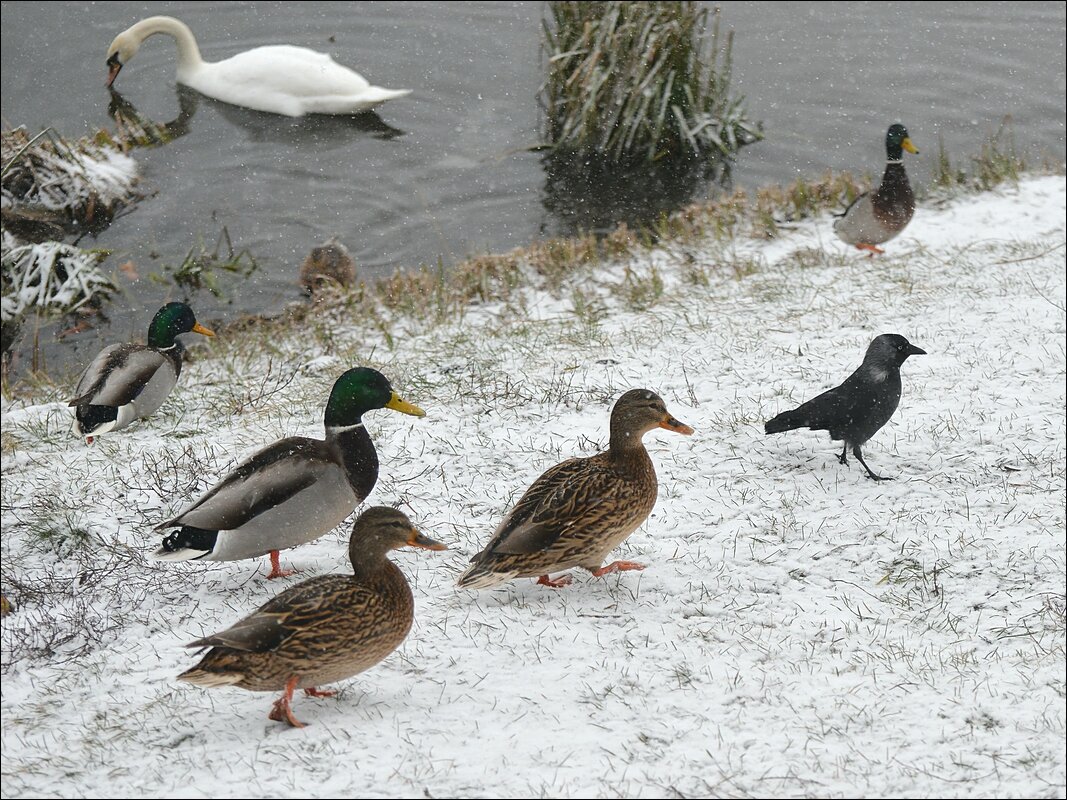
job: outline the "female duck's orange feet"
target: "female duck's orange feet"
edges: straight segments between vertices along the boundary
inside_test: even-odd
[[[280,556],[279,551],[270,551],[271,568],[271,572],[266,576],[268,580],[283,577],[287,577],[294,574],[295,570],[282,570],[280,567]]]
[[[564,574],[557,579],[553,580],[547,575],[543,575],[538,578],[537,585],[542,585],[554,588],[561,588],[571,584],[573,579],[570,575]]]
[[[604,575],[616,572],[635,570],[643,570],[647,566],[636,562],[624,561],[616,561],[611,564],[595,570],[591,570],[591,574],[595,577],[600,577]]]
[[[284,695],[275,702],[269,715],[270,719],[275,721],[286,722],[292,727],[301,728],[306,726],[294,717],[291,710],[292,697],[299,679],[298,676],[294,676],[288,681]]]
[[[314,687],[304,688],[305,695],[312,697],[332,697],[336,695],[336,691],[328,690],[319,690]]]
[[[872,244],[860,243],[855,245],[860,250],[868,251],[868,255],[872,256],[875,254],[885,254],[884,250]]]

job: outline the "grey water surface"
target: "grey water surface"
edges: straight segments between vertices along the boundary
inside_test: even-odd
[[[3,2],[2,9],[2,114],[5,125],[25,125],[32,133],[48,125],[71,138],[110,124],[105,61],[111,38],[134,22],[153,13],[174,15],[191,26],[206,60],[217,60],[259,45],[289,43],[327,52],[377,85],[414,91],[358,118],[311,117],[294,121],[193,96],[187,134],[159,148],[134,150],[148,196],[83,245],[111,248],[107,269],[132,260],[140,280],[116,272],[125,292],[106,308],[109,324],[56,341],[62,321],[40,331],[50,372],[78,370],[104,342],[141,338],[155,309],[183,293],[145,277],[181,260],[201,240],[211,248],[224,227],[237,248],[250,250],[260,267],[250,279],[224,278],[222,301],[201,290],[189,300],[206,325],[241,312],[273,313],[299,297],[296,271],[308,250],[334,234],[348,246],[361,270],[372,275],[424,264],[451,264],[469,255],[507,250],[541,237],[606,226],[614,215],[634,221],[721,190],[714,182],[651,188],[630,207],[613,206],[614,188],[594,197],[572,197],[547,178],[541,155],[528,149],[539,141],[537,93],[543,72],[540,38],[541,2],[82,2]],[[1017,147],[1035,159],[1063,160],[1065,152],[1064,3],[781,3],[723,2],[722,23],[735,31],[733,88],[746,97],[750,118],[763,120],[766,140],[743,149],[729,170],[730,185],[751,188],[833,170],[879,173],[884,156],[884,133],[891,121],[904,121],[922,153],[906,163],[915,186],[928,185],[941,136],[949,152],[963,161],[1010,115]],[[144,116],[162,122],[179,116],[174,41],[159,35],[147,41],[116,81],[116,89]]]

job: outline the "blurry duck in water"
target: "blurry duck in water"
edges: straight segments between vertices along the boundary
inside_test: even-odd
[[[335,236],[321,245],[314,247],[304,261],[300,269],[300,282],[306,293],[312,296],[318,291],[331,285],[348,288],[356,281],[356,270],[354,262],[348,250]]]

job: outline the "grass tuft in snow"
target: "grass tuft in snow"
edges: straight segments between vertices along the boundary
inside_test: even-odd
[[[1011,115],[1005,115],[998,129],[981,144],[979,152],[969,158],[969,168],[960,167],[946,150],[943,139],[939,135],[938,144],[937,164],[933,179],[933,191],[938,194],[950,196],[957,191],[987,191],[1004,183],[1017,184],[1022,175],[1033,170],[1027,158],[1016,149]],[[1045,162],[1040,171],[1045,173],[1062,174],[1064,165]]]

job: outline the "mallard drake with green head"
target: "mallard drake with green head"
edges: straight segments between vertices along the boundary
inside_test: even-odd
[[[181,514],[157,526],[156,530],[180,528],[167,536],[153,557],[158,560],[230,561],[270,554],[272,569],[267,578],[283,577],[291,573],[280,570],[279,551],[316,539],[336,527],[369,495],[378,478],[379,462],[375,448],[361,418],[370,410],[385,408],[421,418],[426,412],[399,397],[385,376],[372,368],[356,368],[346,371],[334,384],[324,415],[325,440],[296,437],[283,438],[254,454]]]
[[[184,348],[177,336],[191,332],[214,337],[213,332],[199,324],[189,306],[179,302],[165,304],[156,314],[148,327],[147,345],[131,343],[111,345],[100,352],[82,373],[69,406],[76,408],[74,428],[90,445],[96,436],[124,428],[136,420],[150,416],[160,407],[175,387],[182,368]]]
[[[915,155],[919,152],[910,139],[906,128],[901,124],[893,124],[887,132],[886,141],[887,162],[882,181],[877,189],[860,195],[834,222],[834,229],[841,240],[871,254],[885,252],[876,246],[892,239],[902,232],[912,218],[915,210],[915,199],[906,174],[903,162],[903,149]]]
[[[645,565],[619,560],[602,567],[606,555],[628,537],[650,515],[657,497],[658,485],[654,466],[642,442],[643,435],[657,427],[690,436],[694,430],[669,414],[661,397],[648,389],[628,390],[616,403],[611,413],[609,449],[592,457],[569,459],[549,469],[532,484],[494,533],[484,550],[472,558],[472,563],[456,582],[462,588],[487,588],[514,578],[539,576],[538,584],[559,588],[572,582],[567,574],[553,581],[548,573],[581,567],[598,577],[616,571],[643,569]]]
[[[331,696],[315,687],[354,676],[381,661],[401,644],[412,626],[414,605],[412,592],[402,572],[387,557],[388,551],[406,546],[443,551],[446,546],[419,533],[402,511],[378,506],[365,511],[353,525],[349,551],[353,575],[321,575],[291,587],[230,628],[190,643],[187,647],[212,648],[196,666],[178,676],[180,680],[206,687],[235,686],[254,691],[285,691],[275,703],[269,718],[303,728],[291,712],[292,693],[300,687],[310,696]]]

